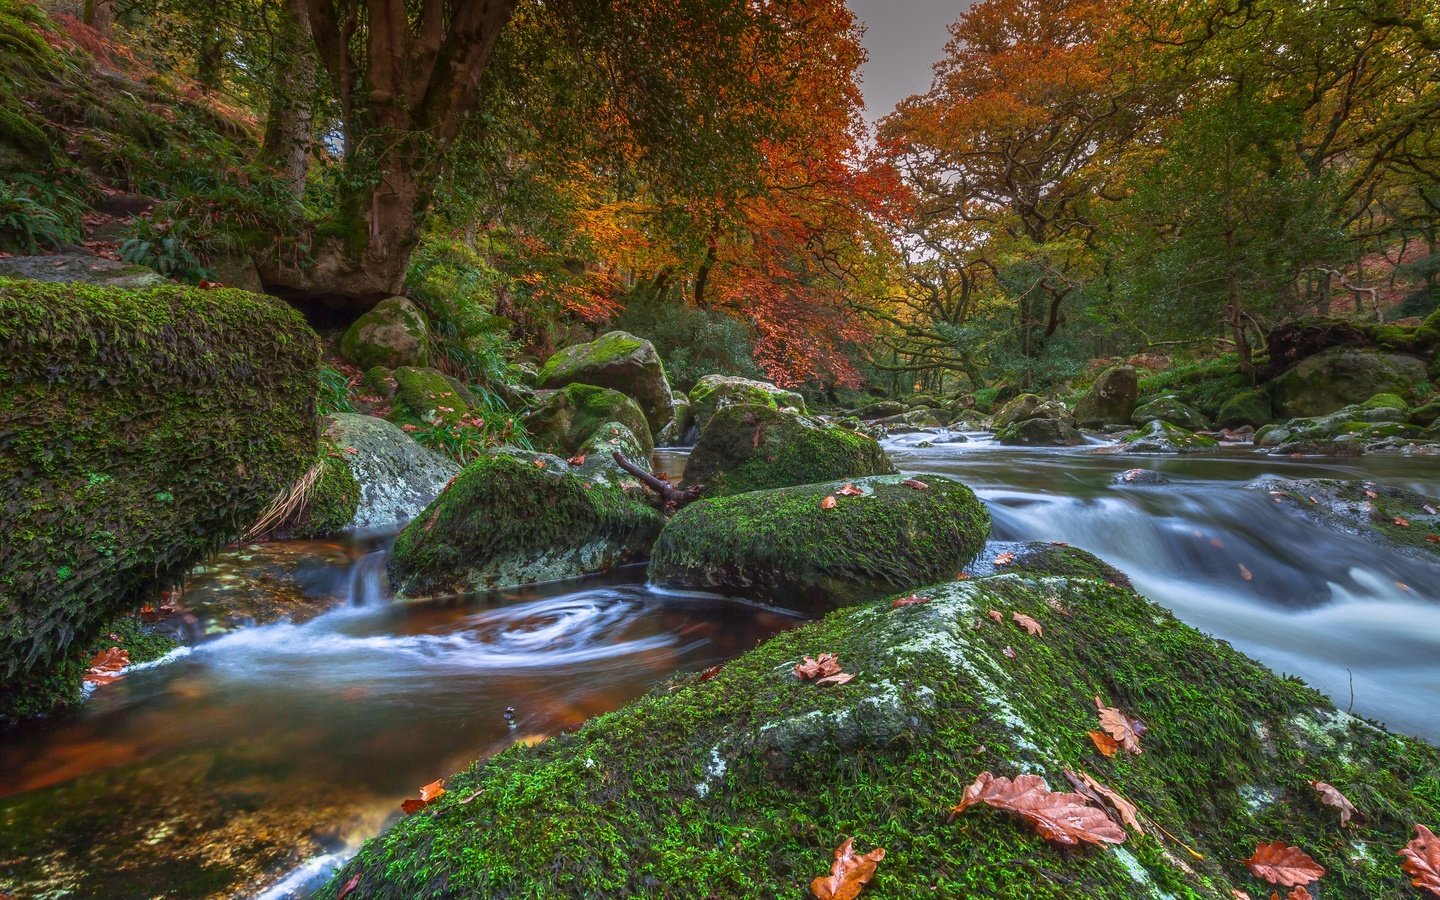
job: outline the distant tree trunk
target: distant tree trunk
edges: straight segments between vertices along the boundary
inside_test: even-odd
[[[1320,275],[1318,290],[1318,298],[1316,304],[1317,313],[1322,316],[1329,316],[1331,309],[1332,274],[1328,271],[1323,271]]]
[[[709,237],[706,255],[696,274],[693,293],[693,303],[698,308],[704,308],[706,302],[705,293],[708,282],[709,275],[717,258],[717,239],[713,233]]]
[[[261,158],[281,171],[285,181],[294,196],[303,196],[314,132],[314,104],[318,72],[310,42],[309,15],[305,0],[284,0],[287,15],[285,40],[295,48],[286,61],[270,101]]]
[[[109,37],[113,27],[114,15],[113,0],[85,0],[83,15],[83,23],[93,28],[103,36]]]

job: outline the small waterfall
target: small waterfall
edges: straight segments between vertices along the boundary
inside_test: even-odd
[[[389,545],[379,549],[371,550],[360,555],[351,566],[349,574],[348,598],[351,606],[371,606],[389,602],[391,598],[388,577],[386,572],[390,551]]]

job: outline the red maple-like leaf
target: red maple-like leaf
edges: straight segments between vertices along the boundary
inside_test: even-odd
[[[1326,870],[1300,849],[1279,841],[1258,845],[1255,853],[1244,862],[1253,874],[1270,883],[1291,887],[1310,884],[1324,876]]]
[[[1417,836],[1398,854],[1405,858],[1401,868],[1412,876],[1412,885],[1440,898],[1440,839],[1426,826],[1416,825]]]
[[[818,900],[854,900],[874,876],[878,863],[885,858],[886,852],[883,848],[877,848],[864,855],[854,853],[853,838],[847,840],[835,850],[831,875],[815,877],[811,884],[811,891]]]
[[[812,658],[807,655],[802,658],[802,662],[794,666],[794,672],[797,678],[804,680],[811,680],[831,676],[837,674],[841,671],[841,666],[835,654],[831,653],[821,653],[818,657]]]
[[[1089,805],[1086,797],[1080,794],[1050,791],[1038,775],[1021,775],[1013,779],[995,776],[989,772],[982,772],[971,786],[966,789],[960,802],[952,809],[952,816],[960,813],[979,802],[1017,814],[1029,823],[1043,837],[1061,844],[1074,845],[1081,843],[1102,844],[1119,844],[1125,841],[1127,833],[1102,810]]]

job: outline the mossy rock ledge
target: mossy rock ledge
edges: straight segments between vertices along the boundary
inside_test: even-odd
[[[711,374],[700,379],[689,393],[694,424],[703,432],[711,417],[720,409],[730,405],[742,403],[756,404],[777,408],[792,408],[805,413],[806,408],[803,396],[798,393],[778,387],[771,383],[734,376]]]
[[[647,454],[653,451],[653,436],[644,413],[631,397],[618,391],[587,384],[572,384],[544,396],[526,418],[525,424],[536,446],[543,450],[568,456],[577,452],[604,425],[611,422],[620,422],[626,426]]]
[[[548,360],[537,375],[537,387],[556,389],[579,383],[609,388],[632,398],[644,413],[651,432],[658,433],[675,419],[675,411],[672,393],[659,355],[651,342],[622,331],[612,331],[591,342],[575,345],[559,351]]]
[[[872,438],[798,413],[754,404],[737,404],[720,409],[709,421],[690,454],[684,473],[684,485],[703,484],[706,497],[711,497],[848,478],[893,474],[897,471],[881,446]]]
[[[87,285],[0,280],[0,521],[0,701],[0,715],[120,612],[138,607],[157,587],[176,582],[199,558],[249,527],[269,500],[317,459],[318,340],[297,312],[279,301],[231,289],[203,290],[174,286],[129,291]]]
[[[852,481],[860,496],[836,496],[845,481],[789,487],[697,501],[681,509],[667,524],[654,548],[649,571],[650,581],[665,587],[711,591],[814,614],[864,601],[909,587],[955,576],[982,548],[990,526],[989,513],[968,487],[944,476],[927,475],[907,480],[900,476],[879,476]],[[823,509],[825,498],[836,497],[834,508]]]
[[[535,746],[516,746],[447,779],[445,796],[367,843],[320,895],[377,898],[805,898],[810,879],[828,872],[834,847],[853,837],[857,851],[887,849],[864,898],[995,898],[999,900],[1231,899],[1235,890],[1270,895],[1241,863],[1261,841],[1280,839],[1303,848],[1329,870],[1319,885],[1326,900],[1412,897],[1395,851],[1413,836],[1413,825],[1440,821],[1440,751],[1337,711],[1326,698],[1192,629],[1107,575],[1105,565],[1078,550],[1046,551],[1066,562],[1050,575],[1043,565],[918,590],[929,602],[895,609],[887,599],[837,611],[823,620],[781,634],[715,672],[683,676],[626,707]],[[1057,847],[1014,818],[981,804],[950,820],[951,809],[980,772],[1041,775],[1053,790],[1069,790],[1066,769],[1089,774],[1139,807],[1145,832],[1107,849]],[[1087,733],[1097,728],[1096,697],[1147,722],[1140,755],[1100,756]],[[792,666],[822,652],[833,652],[854,681],[829,688],[797,680]],[[1334,784],[1362,813],[1345,829],[1309,784],[1312,779]],[[1044,637],[1031,637],[1010,620],[1020,612],[1043,623]]]
[[[398,535],[389,568],[393,586],[407,597],[465,593],[555,581],[603,572],[623,563],[644,559],[663,523],[658,511],[633,499],[613,468],[596,459],[593,466],[576,468],[557,456],[500,449],[470,463],[438,497]]]
[[[1330,479],[1304,479],[1290,480],[1266,479],[1247,485],[1251,489],[1267,491],[1289,512],[1330,528],[1354,534],[1410,557],[1440,564],[1440,498],[1428,497],[1406,489],[1372,482]]]

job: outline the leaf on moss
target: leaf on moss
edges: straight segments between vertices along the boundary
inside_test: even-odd
[[[918,605],[924,604],[929,602],[931,598],[913,594],[906,597],[895,599],[892,603],[892,608],[899,608],[907,606]]]
[[[566,461],[573,466],[583,466],[586,460],[586,455],[582,453],[571,457]]]
[[[1326,870],[1299,848],[1288,845],[1280,840],[1271,843],[1258,845],[1254,854],[1244,862],[1253,874],[1269,883],[1290,887],[1309,884],[1324,876]]]
[[[986,613],[990,618],[998,624],[1003,623],[1004,619],[1003,612],[1002,614],[999,610],[991,609]]]
[[[1440,840],[1430,829],[1423,825],[1415,825],[1417,836],[1408,843],[1399,853],[1404,859],[1402,866],[1403,870],[1412,876],[1412,885],[1440,898]]]
[[[1105,757],[1112,757],[1120,750],[1120,745],[1108,734],[1102,731],[1088,731],[1089,736],[1096,747]]]
[[[1406,518],[1396,516],[1393,520],[1394,524],[1399,527],[1409,527],[1410,523]]]
[[[847,683],[857,677],[852,673],[840,672],[833,675],[826,676],[818,679],[814,682],[818,686],[835,685],[839,685]]]
[[[797,678],[804,680],[811,680],[831,676],[837,674],[841,671],[841,666],[835,654],[831,653],[821,653],[816,659],[807,655],[802,658],[802,662],[794,666],[793,670]]]
[[[853,484],[848,483],[835,492],[838,496],[862,496],[864,492]]]
[[[811,891],[818,900],[854,900],[874,876],[879,862],[884,859],[886,852],[883,848],[877,848],[866,854],[856,854],[853,849],[853,838],[847,840],[835,850],[831,874],[814,878],[810,886]]]
[[[357,873],[347,880],[336,895],[336,900],[342,900],[352,892],[358,885],[361,878],[361,874]]]
[[[922,481],[915,479],[905,479],[901,484],[914,490],[929,490],[929,485]]]
[[[1105,706],[1098,696],[1093,699],[1097,708],[1102,729],[1128,753],[1138,754],[1143,753],[1139,741],[1148,728],[1142,721],[1127,714],[1117,708]]]
[[[1340,822],[1342,826],[1348,823],[1356,811],[1355,808],[1345,795],[1332,785],[1321,781],[1311,781],[1310,784],[1318,794],[1322,803],[1334,807],[1340,811]]]
[[[1044,838],[1064,845],[1091,844],[1119,844],[1125,841],[1127,834],[1100,809],[1089,805],[1086,798],[1080,794],[1050,791],[1038,775],[1021,775],[1013,779],[998,777],[987,771],[980,774],[972,785],[966,789],[960,802],[952,810],[953,817],[979,802],[1018,815],[1027,822]]]
[[[402,811],[408,815],[426,807],[445,794],[446,790],[443,786],[443,780],[437,780],[422,787],[419,792],[419,798],[408,798],[402,804]]]
[[[833,509],[837,506],[837,499],[832,495],[828,495],[823,498],[820,504],[821,508],[826,510]]]
[[[1010,566],[1016,559],[1016,555],[1010,551],[1005,551],[998,554],[995,558],[994,565],[998,567]]]
[[[108,684],[122,677],[122,670],[131,664],[128,651],[118,647],[111,647],[99,653],[91,660],[86,674],[83,678],[84,682],[96,685]]]
[[[1027,615],[1017,612],[1012,612],[1012,620],[1032,636],[1043,637],[1043,628],[1038,621]]]
[[[1083,771],[1077,773],[1067,769],[1064,774],[1074,783],[1078,780],[1080,784],[1097,795],[1104,801],[1102,805],[1109,805],[1119,817],[1120,824],[1142,835],[1146,833],[1139,820],[1139,809],[1123,796]]]

